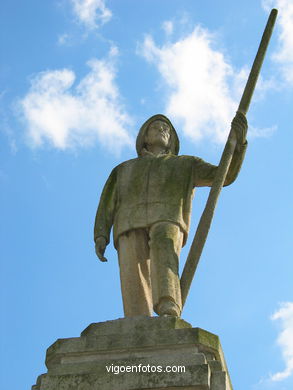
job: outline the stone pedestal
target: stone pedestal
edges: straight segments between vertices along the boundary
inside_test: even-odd
[[[48,372],[38,377],[36,385],[32,386],[32,390],[136,390],[145,389],[168,390],[232,390],[226,365],[219,340],[217,336],[199,328],[192,328],[190,324],[181,319],[174,317],[148,317],[127,318],[92,324],[85,329],[78,338],[59,339],[47,350],[46,361]]]

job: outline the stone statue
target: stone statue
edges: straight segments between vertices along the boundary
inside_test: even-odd
[[[277,15],[277,9],[272,9],[268,20],[230,131],[219,165],[214,166],[197,157],[189,156],[178,156],[179,142],[177,134],[169,119],[162,115],[156,115],[147,120],[139,131],[136,144],[138,158],[124,162],[113,170],[104,188],[96,216],[94,235],[97,255],[101,261],[107,261],[103,254],[109,241],[110,230],[113,224],[114,245],[118,252],[122,293],[125,316],[152,315],[153,310],[160,315],[180,316],[197,265],[211,224],[218,197],[223,186],[231,184],[237,176],[243,160],[247,144],[246,140],[247,126],[246,116],[271,36]],[[211,188],[205,208],[199,222],[180,281],[178,274],[179,251],[186,242],[190,223],[192,199],[195,187],[210,186]]]
[[[199,328],[195,328],[179,318],[211,224],[216,204],[223,185],[229,185],[235,180],[242,164],[246,148],[247,121],[245,116],[247,112],[277,15],[277,10],[273,9],[269,18],[251,71],[218,166],[211,165],[194,156],[178,156],[179,142],[176,132],[169,119],[162,115],[156,115],[147,120],[139,132],[136,145],[138,157],[124,162],[113,169],[102,193],[96,216],[94,235],[97,255],[102,262],[107,261],[104,255],[113,225],[114,245],[118,252],[125,317],[144,315],[151,317],[127,318],[90,324],[78,337],[57,340],[47,351],[46,357],[47,373],[39,376],[32,390],[80,390],[101,389],[105,390],[120,389],[184,389],[233,390],[224,356],[218,336]],[[180,280],[178,274],[179,253],[187,238],[191,215],[191,205],[194,187],[210,186],[210,192],[196,231]],[[171,365],[178,368],[176,375],[168,370]],[[153,310],[161,316],[151,318]]]
[[[139,132],[136,143],[138,157],[124,162],[114,168],[103,189],[95,220],[94,237],[97,255],[101,261],[107,261],[104,255],[105,249],[110,240],[110,232],[113,225],[114,245],[118,252],[124,312],[126,317],[141,315],[152,316],[153,310],[159,315],[181,316],[182,302],[178,267],[180,251],[186,242],[190,224],[192,199],[195,187],[211,186],[218,167],[193,156],[178,156],[179,148],[179,138],[170,120],[162,114],[153,116],[144,123]],[[234,139],[236,145],[224,184],[229,185],[236,179],[243,160],[247,144],[246,140],[247,122],[244,114],[238,111],[232,122],[231,135]]]

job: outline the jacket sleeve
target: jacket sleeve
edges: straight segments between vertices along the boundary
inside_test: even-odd
[[[217,167],[217,166],[211,164],[206,162],[203,160],[197,157],[195,157],[195,159],[193,167],[193,186],[196,187],[208,186],[212,186],[213,181],[216,173]]]
[[[195,161],[193,169],[193,181],[194,187],[208,186],[211,187],[217,170],[217,166],[210,164],[199,158],[195,158]],[[226,178],[224,185],[225,186],[229,185],[234,182],[240,170],[245,154],[247,146],[247,141],[242,145],[236,145],[236,146],[231,162]]]
[[[108,244],[110,240],[110,233],[113,223],[115,211],[117,196],[117,169],[115,168],[111,173],[103,189],[100,200],[96,215],[95,221],[94,232],[94,239],[95,243],[98,237],[103,236]]]
[[[227,175],[224,185],[225,186],[229,185],[233,183],[237,177],[240,171],[245,155],[247,147],[247,141],[243,144],[241,145],[237,144],[231,162]]]

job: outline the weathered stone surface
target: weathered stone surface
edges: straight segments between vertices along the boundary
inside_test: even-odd
[[[192,272],[185,272],[183,280],[179,281],[179,259],[182,246],[186,243],[191,219],[191,206],[195,187],[212,186],[218,170],[217,166],[210,164],[195,156],[178,155],[179,149],[179,140],[175,129],[169,119],[163,115],[157,114],[148,119],[141,127],[136,142],[138,157],[124,162],[115,167],[109,177],[102,192],[95,220],[94,237],[97,257],[104,262],[108,260],[103,256],[110,239],[110,232],[113,226],[114,245],[118,252],[122,295],[125,318],[141,315],[152,315],[154,310],[160,316],[166,315],[181,316],[183,291],[183,302],[186,297],[186,286],[190,285]],[[243,114],[238,111],[232,123],[233,147],[224,185],[229,185],[235,180],[241,166],[246,148],[245,136],[247,129],[247,121]]]
[[[46,361],[48,372],[40,376],[31,390],[119,390],[158,389],[213,390],[232,390],[225,362],[219,340],[217,336],[199,328],[192,328],[190,324],[176,317],[142,317],[128,318],[92,324],[86,328],[78,338],[59,339],[47,350]],[[166,372],[169,366],[184,367],[185,372]],[[122,368],[128,366],[130,372],[123,372],[117,373],[117,367]],[[161,367],[160,372],[152,372],[155,366]]]
[[[110,321],[103,322],[99,323],[94,323],[88,326],[81,334],[82,336],[87,335],[97,335],[116,334],[121,332],[126,333],[135,332],[139,331],[140,332],[154,330],[156,331],[169,329],[173,329],[192,328],[190,324],[183,320],[176,317],[171,317],[171,316],[159,318],[155,317],[143,316],[137,316],[130,319],[121,319]]]

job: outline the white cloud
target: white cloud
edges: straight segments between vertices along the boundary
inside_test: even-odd
[[[164,84],[167,88],[167,95],[166,112],[171,118],[182,122],[184,133],[193,139],[198,140],[204,137],[209,137],[218,142],[223,142],[226,138],[231,121],[234,115],[245,80],[245,71],[236,72],[226,58],[220,51],[213,49],[213,37],[207,30],[197,26],[192,32],[176,42],[169,42],[161,46],[156,45],[151,36],[146,36],[140,50],[141,54],[158,68]]]
[[[89,29],[95,29],[100,26],[104,24],[110,20],[112,16],[112,12],[107,8],[105,4],[105,0],[70,0],[73,6],[74,13],[80,22],[85,25]]]
[[[166,35],[172,35],[174,27],[173,22],[171,21],[164,21],[162,25],[163,30],[165,31]]]
[[[271,318],[280,322],[281,327],[281,331],[278,337],[277,342],[281,349],[284,360],[286,365],[284,370],[275,374],[271,376],[271,381],[280,381],[285,379],[292,375],[293,371],[293,302],[286,302],[281,305],[281,307]]]
[[[263,4],[264,8],[268,11],[273,7],[277,8],[279,12],[278,15],[276,24],[279,32],[278,37],[279,46],[273,57],[276,62],[280,64],[284,77],[287,82],[293,83],[293,0],[263,0]]]
[[[57,42],[59,46],[60,44],[60,46],[68,44],[69,40],[70,40],[70,36],[66,33],[59,35],[58,37],[58,41]]]
[[[125,128],[132,122],[122,105],[120,94],[115,82],[114,57],[118,49],[112,49],[108,58],[103,60],[94,59],[88,62],[90,69],[89,73],[75,86],[75,74],[71,69],[51,70],[40,73],[31,80],[31,86],[27,94],[20,102],[20,108],[26,125],[28,138],[32,146],[37,147],[48,141],[56,148],[63,149],[72,147],[92,145],[97,140],[109,149],[119,150],[122,146],[131,144],[131,138]]]
[[[249,128],[248,139],[257,138],[267,138],[272,136],[277,130],[277,126],[275,125],[273,125],[273,126],[265,128],[258,128],[253,126],[249,126]]]

